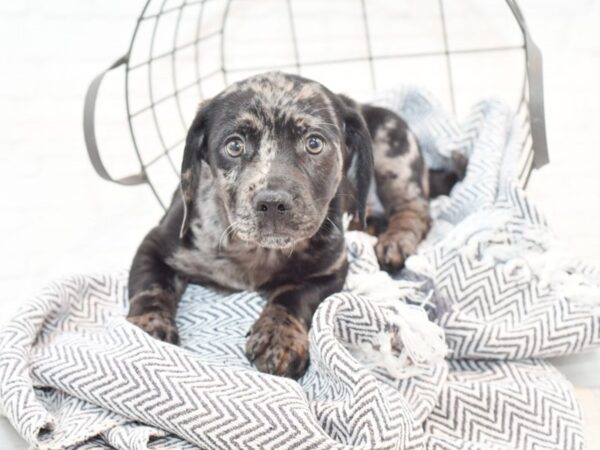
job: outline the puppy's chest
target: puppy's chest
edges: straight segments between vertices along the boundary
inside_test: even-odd
[[[167,261],[176,271],[193,281],[200,282],[210,282],[229,289],[238,290],[253,290],[272,279],[276,273],[285,270],[286,259],[284,255],[278,251],[249,246],[245,243],[236,240],[219,243],[218,237],[205,235],[196,238],[193,247],[178,249]]]

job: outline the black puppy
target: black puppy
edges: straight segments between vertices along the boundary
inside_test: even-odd
[[[188,133],[182,164],[181,195],[176,194],[160,224],[145,237],[134,259],[129,278],[130,309],[128,319],[155,337],[173,343],[178,341],[175,317],[178,302],[188,283],[212,284],[235,290],[259,290],[268,298],[268,303],[252,328],[246,347],[248,357],[260,371],[297,378],[305,371],[308,360],[308,331],[314,311],[322,300],[341,289],[347,273],[342,217],[347,212],[353,215],[355,228],[365,224],[368,218],[371,231],[379,236],[376,252],[382,266],[388,270],[399,269],[407,256],[413,254],[429,227],[428,195],[429,191],[428,173],[423,163],[415,137],[397,115],[385,109],[357,104],[346,97],[334,94],[319,83],[296,76],[279,73],[267,73],[236,83],[217,96],[201,105]]]

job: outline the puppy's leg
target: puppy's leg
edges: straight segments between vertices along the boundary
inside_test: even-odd
[[[301,284],[288,284],[279,286],[272,291],[270,298],[261,315],[253,325],[246,346],[246,353],[248,358],[260,371],[277,375],[298,378],[305,373],[308,363],[308,331],[315,311],[320,303],[328,296],[342,289],[347,268],[345,263],[344,269],[330,275],[311,278]]]
[[[455,184],[463,180],[466,174],[466,170],[468,163],[468,159],[462,154],[454,150],[451,156],[451,169],[441,169],[437,170],[433,169],[428,169],[429,191],[430,198],[434,198],[443,195],[449,195]]]
[[[129,291],[130,307],[127,319],[154,337],[167,342],[177,344],[179,339],[175,323],[175,316],[177,305],[187,283],[175,274],[173,270],[164,262],[164,257],[161,245],[165,240],[160,238],[160,228],[156,227],[144,239],[137,252],[132,265],[129,278]]]
[[[415,253],[418,245],[428,231],[430,222],[427,172],[416,139],[402,119],[390,111],[381,108],[365,107],[363,111],[373,139],[376,191],[387,216],[387,229],[379,235],[375,250],[381,267],[388,271],[395,271],[402,267],[407,257]]]

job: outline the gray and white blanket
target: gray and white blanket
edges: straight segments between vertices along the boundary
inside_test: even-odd
[[[252,291],[229,295],[190,285],[182,301],[178,316],[182,348],[156,341],[124,320],[127,307],[126,272],[73,277],[50,285],[0,331],[0,408],[27,442],[38,448],[194,449],[261,448],[326,449],[330,448],[467,449],[583,449],[582,420],[570,383],[542,358],[584,350],[600,343],[600,271],[571,257],[552,235],[543,218],[516,183],[517,163],[522,136],[518,123],[508,108],[495,101],[481,102],[463,123],[447,115],[426,95],[416,89],[403,89],[378,100],[404,116],[418,137],[430,165],[443,167],[454,150],[471,157],[466,177],[449,196],[434,201],[434,225],[428,237],[397,280],[378,270],[370,236],[355,232],[346,235],[351,267],[345,291],[329,298],[318,308],[310,334],[311,366],[300,382],[259,373],[250,366],[243,353],[246,332],[259,314],[264,300]]]

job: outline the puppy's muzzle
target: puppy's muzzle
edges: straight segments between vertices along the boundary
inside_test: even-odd
[[[256,193],[254,200],[254,205],[257,216],[263,220],[269,221],[273,223],[282,222],[288,220],[293,206],[293,198],[289,192],[282,190],[264,190]]]

